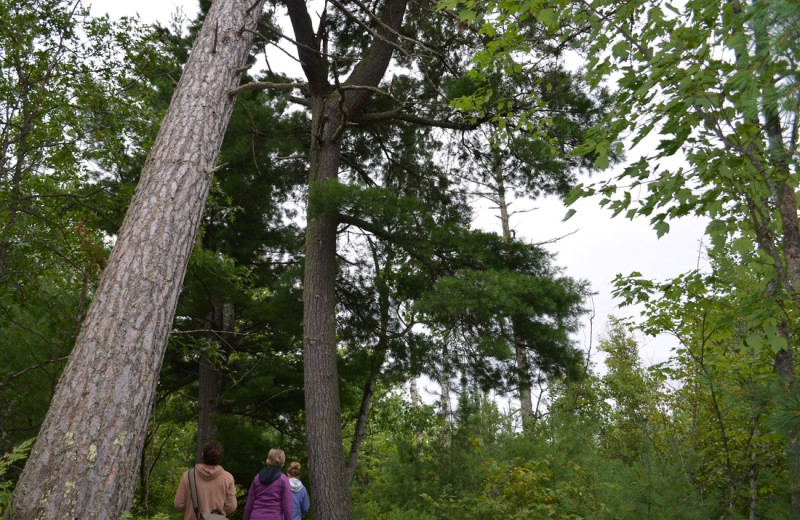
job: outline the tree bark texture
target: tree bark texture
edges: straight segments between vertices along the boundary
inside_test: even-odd
[[[214,416],[217,406],[221,376],[219,371],[215,366],[207,352],[200,353],[198,376],[198,426],[195,458],[196,462],[202,462],[202,447],[216,436],[217,430],[214,420]]]
[[[152,149],[143,168],[140,181],[79,336],[28,461],[15,490],[11,518],[28,520],[75,519],[115,519],[132,504],[138,466],[167,340],[188,261],[200,223],[221,144],[235,101],[228,93],[237,86],[252,43],[252,32],[261,16],[264,0],[215,0],[209,10]]]
[[[338,380],[335,309],[336,247],[337,216],[332,213],[315,214],[309,211],[307,215],[304,284],[304,373],[307,441],[311,499],[315,509],[315,517],[331,520],[346,520],[352,517],[345,468]],[[405,13],[407,0],[386,0],[379,15],[383,24],[377,31],[378,35],[349,76],[342,84],[331,85],[328,74],[330,67],[320,48],[321,42],[317,37],[305,2],[301,0],[286,0],[286,5],[295,35],[299,58],[308,82],[312,120],[309,181],[309,192],[312,197],[315,187],[337,179],[341,159],[342,139],[346,124],[358,115],[372,94],[368,89],[338,87],[377,86],[384,76],[392,57],[393,47]]]
[[[774,196],[781,225],[781,246],[783,253],[785,273],[784,289],[794,300],[795,307],[800,307],[800,225],[798,225],[798,212],[797,193],[790,183],[792,174],[786,158],[790,156],[783,138],[781,119],[776,108],[765,105],[764,113],[765,127],[769,145],[768,150],[768,158],[773,165],[777,177],[774,181]],[[800,517],[800,434],[790,433],[787,437],[786,458],[791,484],[791,511],[794,517]],[[787,348],[779,350],[775,355],[774,360],[775,369],[783,384],[793,390],[797,384],[796,366],[788,330],[791,328],[788,323],[783,323],[780,328],[786,331]],[[764,35],[758,38],[757,47],[761,47]]]

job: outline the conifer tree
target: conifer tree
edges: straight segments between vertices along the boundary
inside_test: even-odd
[[[252,43],[252,30],[260,18],[263,4],[232,0],[215,2],[198,37],[163,124],[143,169],[139,185],[63,376],[60,380],[46,418],[15,491],[11,518],[28,519],[47,517],[116,518],[131,505],[138,464],[130,463],[140,455],[167,339],[186,266],[199,224],[225,129],[234,101],[229,93],[238,83]]]

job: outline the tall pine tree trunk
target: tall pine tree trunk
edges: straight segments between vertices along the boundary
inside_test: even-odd
[[[264,0],[214,0],[200,31],[152,150],[142,170],[141,179],[73,351],[13,497],[12,519],[116,519],[131,506],[136,480],[136,474],[168,336],[189,257],[201,219],[218,155],[234,102],[229,93],[238,83],[252,44],[252,32],[261,16]]]
[[[798,210],[797,193],[790,183],[792,174],[786,159],[789,155],[784,140],[780,114],[775,106],[765,102],[763,116],[765,122],[764,126],[769,144],[767,157],[775,171],[775,177],[772,181],[774,203],[777,210],[781,227],[780,243],[769,245],[782,251],[784,272],[782,289],[793,299],[796,308],[800,308],[800,227],[798,223]],[[791,511],[794,517],[800,517],[800,434],[791,433],[787,436],[786,459],[790,477],[791,503]],[[779,328],[786,342],[786,348],[778,350],[774,357],[774,367],[783,384],[790,390],[795,391],[797,384],[796,366],[791,345],[790,323],[784,321]],[[757,30],[757,49],[763,48],[766,35]],[[773,240],[774,235],[767,230],[761,230],[762,236],[769,237],[761,240]],[[776,78],[770,78],[770,82],[777,82]]]
[[[315,517],[331,520],[350,520],[351,510],[345,469],[338,381],[335,306],[337,216],[330,212],[317,214],[309,204],[306,229],[304,287],[304,375],[307,441],[311,499],[315,509]],[[312,119],[309,183],[309,199],[315,196],[317,187],[338,179],[342,140],[346,124],[360,113],[371,95],[370,87],[376,87],[383,78],[393,53],[393,48],[405,11],[407,0],[385,0],[379,15],[381,26],[376,30],[377,36],[347,79],[340,84],[332,85],[329,80],[331,65],[320,46],[328,37],[318,38],[304,0],[285,0],[294,32],[299,58],[308,81]]]
[[[315,505],[315,516],[332,520],[349,519],[351,511],[345,471],[337,361],[335,308],[336,250],[337,215],[329,213],[315,215],[308,211],[305,247],[304,302],[304,377],[306,420],[306,432],[312,500]],[[343,120],[336,107],[326,101],[326,96],[313,100],[311,163],[309,196],[313,197],[314,184],[324,184],[337,178],[341,151],[341,134],[335,130]]]
[[[774,69],[769,67],[761,80],[764,85],[762,108],[763,127],[767,140],[768,146],[762,163],[749,145],[743,148],[744,154],[764,175],[772,191],[768,206],[776,209],[774,221],[779,223],[780,237],[769,228],[770,222],[760,222],[761,217],[754,212],[751,216],[760,248],[775,259],[783,294],[776,297],[781,303],[786,295],[793,300],[795,308],[800,308],[800,227],[798,223],[798,194],[793,186],[792,173],[788,160],[791,154],[784,140],[784,127],[778,107],[770,98],[777,99],[779,79],[774,75]],[[792,345],[791,324],[785,320],[779,325],[779,333],[786,341],[786,347],[777,351],[774,356],[774,368],[783,385],[790,391],[794,391],[798,383]],[[800,517],[800,434],[790,432],[787,437],[786,462],[789,475],[791,511],[793,517]],[[768,28],[756,17],[748,22],[754,32],[755,50],[759,56],[768,55],[771,40]],[[737,15],[743,15],[744,9],[739,0],[732,0],[731,5]],[[777,286],[767,287],[770,298],[776,296]],[[761,121],[755,120],[756,126],[762,126]]]

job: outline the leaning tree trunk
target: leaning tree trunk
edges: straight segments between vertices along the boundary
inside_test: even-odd
[[[352,517],[345,468],[338,380],[335,307],[336,247],[337,215],[330,211],[318,213],[312,203],[308,206],[305,249],[303,340],[306,431],[311,500],[314,504],[315,517],[327,520],[348,520]],[[343,137],[347,124],[360,114],[373,89],[380,83],[389,65],[408,0],[387,0],[381,3],[380,24],[373,41],[347,79],[341,84],[332,85],[329,80],[328,56],[320,47],[327,37],[318,38],[304,0],[285,0],[297,44],[298,55],[307,79],[312,114],[309,183],[309,199],[319,196],[318,188],[338,179]]]
[[[142,171],[140,181],[79,336],[28,461],[14,492],[12,519],[117,519],[132,503],[138,465],[164,353],[188,259],[197,233],[218,155],[234,102],[228,92],[237,86],[252,43],[252,32],[260,18],[265,0],[214,0],[193,48],[157,138]]]
[[[356,474],[359,454],[361,446],[366,437],[371,403],[374,396],[375,386],[379,376],[389,348],[390,320],[390,310],[391,305],[388,288],[384,279],[379,275],[382,271],[381,266],[376,256],[373,256],[379,305],[380,323],[378,330],[377,344],[374,350],[374,354],[369,358],[369,368],[362,395],[361,403],[347,460],[346,468],[347,474],[346,478],[347,486],[351,485]]]

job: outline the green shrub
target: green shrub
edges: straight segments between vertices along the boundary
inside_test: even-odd
[[[0,517],[4,517],[10,505],[11,495],[15,487],[18,476],[16,473],[21,469],[22,464],[27,458],[34,442],[36,438],[31,438],[14,447],[11,452],[4,453],[0,461]]]

